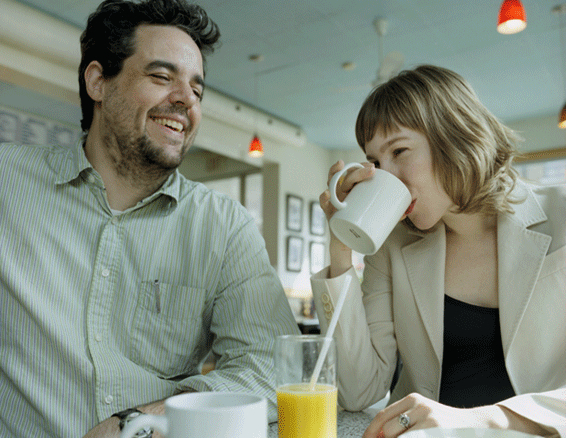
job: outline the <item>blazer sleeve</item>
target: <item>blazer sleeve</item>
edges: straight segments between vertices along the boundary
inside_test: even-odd
[[[397,349],[395,340],[391,310],[391,293],[385,293],[369,298],[370,309],[380,308],[381,312],[366,315],[366,300],[362,294],[359,280],[353,267],[341,276],[329,279],[327,268],[314,275],[311,279],[315,305],[322,333],[326,332],[345,280],[347,276],[352,277],[347,297],[339,317],[334,334],[338,358],[337,370],[340,406],[349,411],[359,411],[383,399],[388,393],[397,360]]]
[[[541,393],[525,394],[519,395],[496,404],[503,406],[517,414],[534,422],[549,430],[555,432],[560,438],[566,438],[566,386],[558,389]]]

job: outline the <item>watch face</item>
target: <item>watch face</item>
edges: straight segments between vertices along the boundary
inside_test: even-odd
[[[130,422],[131,421],[141,415],[142,413],[138,411],[135,411],[130,413],[122,420],[126,423]]]

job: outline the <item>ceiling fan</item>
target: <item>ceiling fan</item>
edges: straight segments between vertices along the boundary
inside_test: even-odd
[[[378,56],[379,66],[376,73],[376,77],[371,84],[373,88],[387,81],[400,72],[404,63],[404,55],[398,51],[391,51],[384,56],[384,37],[386,36],[388,27],[388,21],[384,18],[377,17],[373,23],[378,36]]]
[[[379,17],[374,20],[373,25],[378,36],[378,61],[379,65],[375,77],[371,82],[358,85],[352,85],[339,88],[334,90],[339,93],[367,88],[373,88],[387,81],[400,72],[404,64],[404,58],[403,54],[397,51],[388,52],[384,57],[384,37],[386,36],[388,27],[388,21],[384,18]]]

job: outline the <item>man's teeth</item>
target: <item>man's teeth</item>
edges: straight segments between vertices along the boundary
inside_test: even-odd
[[[183,125],[180,123],[176,121],[169,119],[161,118],[157,118],[159,119],[154,119],[155,122],[162,125],[166,126],[180,133],[183,129]]]

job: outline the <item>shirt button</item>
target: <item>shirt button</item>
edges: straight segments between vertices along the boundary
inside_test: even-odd
[[[112,395],[107,395],[104,400],[107,405],[108,403],[108,405],[112,403],[114,399]]]
[[[98,342],[101,342],[102,340],[102,336],[100,334],[96,334],[95,336],[95,340]]]
[[[115,215],[113,218],[112,216],[111,223],[111,224],[116,225],[118,223],[118,219]]]
[[[96,179],[94,175],[90,174],[89,174],[87,178],[88,182],[92,184],[94,183]]]
[[[107,277],[111,274],[110,273],[109,269],[103,269],[101,273],[101,274],[103,277]]]

